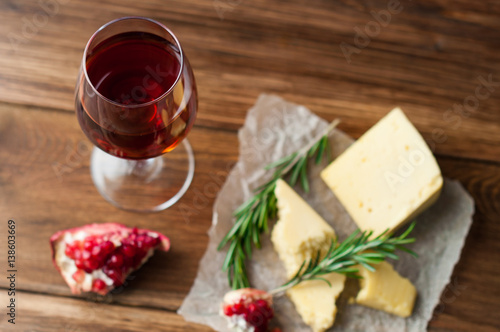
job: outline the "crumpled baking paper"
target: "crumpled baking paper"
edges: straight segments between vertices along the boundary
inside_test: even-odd
[[[254,106],[249,110],[244,126],[239,132],[240,153],[239,160],[230,173],[215,202],[213,212],[213,224],[209,232],[209,245],[200,263],[198,273],[193,286],[178,312],[188,321],[205,324],[218,331],[229,331],[223,318],[219,316],[219,308],[224,294],[229,290],[227,276],[221,269],[227,248],[219,253],[215,248],[233,224],[232,212],[252,195],[252,190],[267,181],[271,174],[263,170],[264,166],[303,147],[324,130],[328,124],[304,107],[287,102],[277,96],[261,95]],[[356,280],[348,280],[345,290],[336,303],[339,308],[334,326],[331,331],[367,332],[392,331],[425,331],[445,287],[449,282],[454,267],[458,259],[472,221],[474,201],[458,182],[446,179],[440,198],[434,205],[417,218],[417,225],[412,234],[418,240],[409,247],[419,254],[419,259],[402,252],[400,261],[391,261],[398,272],[411,280],[418,290],[418,296],[413,315],[406,319],[391,315],[384,312],[349,303],[348,299],[356,295],[358,287]],[[323,163],[317,166],[311,166],[309,172],[311,190],[307,195],[296,186],[298,192],[335,230],[341,241],[355,230],[356,226],[342,206],[320,178],[318,173],[327,165]],[[263,245],[261,250],[255,249],[253,258],[248,264],[250,280],[253,287],[269,291],[286,281],[283,267],[267,235],[262,235]],[[311,330],[303,322],[286,296],[275,298],[275,322],[285,332]],[[334,130],[330,135],[333,157],[337,156],[354,141],[350,137],[338,130]]]

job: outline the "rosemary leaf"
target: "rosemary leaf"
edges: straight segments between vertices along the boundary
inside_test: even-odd
[[[370,271],[375,271],[374,265],[378,264],[388,258],[398,259],[399,257],[393,251],[400,250],[417,255],[403,245],[414,242],[415,238],[406,238],[416,225],[414,221],[404,233],[397,237],[392,236],[385,231],[382,235],[370,240],[372,232],[363,232],[355,231],[342,242],[338,245],[333,241],[325,257],[319,260],[319,253],[312,259],[304,261],[296,274],[285,284],[270,292],[270,294],[274,294],[282,292],[304,281],[324,279],[318,276],[334,272],[345,274],[346,276],[359,279],[358,270],[355,266],[360,265]]]
[[[265,169],[273,172],[271,179],[254,190],[254,196],[247,200],[238,207],[233,214],[237,221],[219,244],[218,251],[230,244],[223,265],[223,270],[227,272],[230,286],[234,289],[249,287],[249,283],[245,263],[252,255],[252,245],[261,248],[260,234],[269,232],[269,221],[277,216],[277,200],[274,194],[277,179],[288,177],[290,185],[295,185],[299,178],[304,191],[308,192],[310,188],[307,173],[309,159],[313,159],[318,164],[330,149],[328,135],[340,121],[335,120],[310,144],[302,149],[267,165]],[[313,261],[304,266],[304,270],[311,269],[311,264],[318,263]]]

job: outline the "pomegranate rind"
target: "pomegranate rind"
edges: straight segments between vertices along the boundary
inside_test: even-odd
[[[83,290],[79,284],[75,284],[66,276],[62,273],[61,268],[58,264],[56,257],[57,248],[67,233],[74,234],[84,232],[88,236],[100,236],[112,233],[120,232],[123,234],[131,234],[134,229],[118,223],[107,223],[97,224],[96,223],[59,231],[55,233],[50,237],[51,256],[54,265],[65,281],[73,294],[80,294],[87,291],[91,292],[93,290]],[[161,233],[145,229],[137,229],[141,232],[145,232],[149,234],[154,234],[159,240],[160,238],[159,244],[154,247],[154,250],[169,251],[170,247],[170,239]],[[93,292],[101,295],[105,295],[115,287],[110,286],[102,290]],[[143,264],[141,264],[135,269],[131,270],[128,274],[138,269]]]
[[[270,305],[268,306],[272,306],[272,296],[268,293],[264,291],[252,288],[243,288],[241,289],[233,290],[225,294],[224,299],[223,305],[231,305],[239,302],[242,300],[247,305],[260,299],[265,300]]]

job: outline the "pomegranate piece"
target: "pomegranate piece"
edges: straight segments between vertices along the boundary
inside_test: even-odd
[[[263,291],[251,288],[245,288],[228,292],[224,297],[224,300],[221,306],[220,314],[227,319],[229,328],[236,331],[255,332],[268,332],[268,324],[274,315],[272,307],[272,299],[271,295]]]
[[[144,229],[131,228],[115,223],[105,223],[101,224],[92,224],[57,232],[50,239],[53,263],[75,295],[84,292],[93,292],[104,295],[113,289],[123,284],[127,276],[145,263],[153,254],[155,249],[168,251],[170,247],[170,242],[168,238],[160,233]]]

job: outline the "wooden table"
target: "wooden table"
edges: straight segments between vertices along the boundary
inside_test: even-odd
[[[3,309],[0,330],[35,331],[210,331],[205,327],[187,323],[176,312],[195,278],[198,263],[206,247],[215,187],[219,188],[238,155],[237,130],[243,123],[246,111],[261,93],[273,93],[305,106],[327,120],[342,118],[340,129],[357,138],[395,105],[401,106],[432,146],[445,176],[459,180],[475,198],[477,211],[459,263],[429,326],[430,331],[500,331],[500,317],[500,83],[490,83],[478,89],[486,81],[500,82],[500,1],[401,0],[401,4],[383,0],[204,0],[25,0],[5,0],[0,2],[0,158],[0,237],[1,245],[0,304]],[[196,155],[196,172],[191,188],[178,204],[163,212],[154,214],[135,214],[116,209],[99,196],[89,175],[89,153],[91,146],[78,126],[73,107],[73,89],[84,46],[93,32],[108,20],[129,15],[147,16],[167,24],[179,37],[195,71],[199,90],[199,117],[189,138]],[[172,252],[157,255],[139,271],[122,291],[102,301],[88,296],[73,296],[52,265],[48,239],[57,230],[93,222],[112,221],[154,229],[172,237]],[[17,222],[17,325],[8,324],[4,312],[7,304],[6,249],[7,222],[10,217]]]

